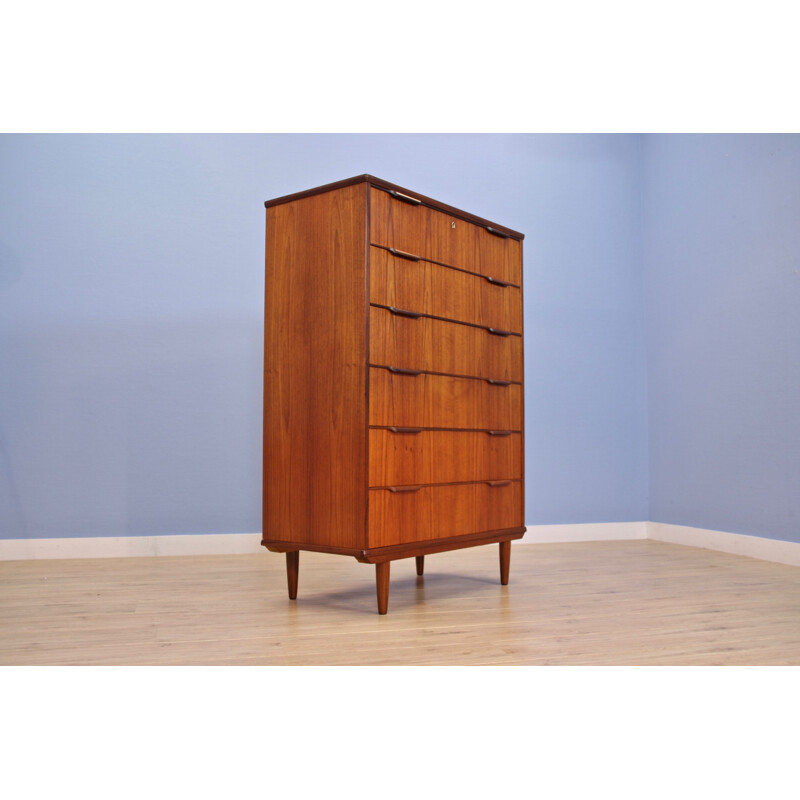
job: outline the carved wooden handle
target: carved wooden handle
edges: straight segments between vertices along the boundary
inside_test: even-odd
[[[511,484],[512,480],[506,480],[502,481],[485,481],[490,487],[494,488],[506,486]]]
[[[507,436],[511,435],[512,431],[487,430],[486,433],[491,436]]]
[[[498,380],[494,379],[485,379],[491,385],[506,387],[511,385],[511,381]]]
[[[494,328],[493,327],[489,327],[485,329],[490,333],[497,336],[506,337],[513,335],[513,332]]]
[[[417,370],[400,368],[390,366],[386,368],[391,372],[397,374],[413,376],[417,376],[423,373],[421,370]]]
[[[422,313],[416,312],[411,311],[394,307],[388,307],[388,309],[391,313],[396,315],[410,318],[415,319],[422,317],[423,315]]]
[[[390,247],[388,250],[392,255],[409,260],[417,262],[421,260],[421,257],[407,252],[398,250]]]
[[[413,493],[418,491],[422,487],[416,486],[399,486],[401,487],[389,486],[391,487],[386,487],[390,492],[395,493]]]
[[[512,283],[504,281],[488,276],[484,276],[487,281],[492,284],[497,285],[501,287],[506,287],[514,285]]]
[[[393,197],[402,201],[415,205],[420,205],[422,201],[414,197],[409,196],[401,193],[394,190],[389,190],[388,193]]]
[[[421,432],[422,428],[399,427],[391,426],[387,429],[394,433],[407,434],[417,434]]]
[[[490,233],[501,238],[505,239],[510,238],[509,234],[503,232],[495,229],[490,226],[486,226],[486,230]]]

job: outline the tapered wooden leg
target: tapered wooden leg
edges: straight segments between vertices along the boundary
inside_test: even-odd
[[[416,556],[416,572],[418,576],[422,576],[424,571],[424,556]]]
[[[288,585],[289,599],[296,599],[297,595],[298,576],[299,568],[299,551],[286,552],[286,561]]]
[[[376,564],[376,578],[377,588],[378,614],[386,614],[388,607],[389,586],[390,566],[390,561],[380,563]]]
[[[509,578],[511,543],[510,541],[499,542],[500,566],[500,577],[502,585],[507,585]]]

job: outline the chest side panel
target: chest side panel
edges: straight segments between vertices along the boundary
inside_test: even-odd
[[[366,258],[365,253],[366,187],[357,184],[267,208],[265,295],[263,489],[263,539],[267,540],[363,549],[366,542],[367,407],[366,402]]]

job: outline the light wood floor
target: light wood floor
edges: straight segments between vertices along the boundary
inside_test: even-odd
[[[0,562],[0,664],[102,664],[417,665],[560,664],[565,665],[800,664],[800,568],[654,541],[631,541],[512,546],[510,585],[500,586],[497,545],[427,556],[424,578],[417,578],[413,559],[393,562],[388,616],[377,616],[373,567],[341,556],[301,553],[298,601],[287,598],[284,556],[275,554]]]

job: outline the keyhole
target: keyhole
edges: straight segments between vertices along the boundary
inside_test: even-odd
[[[455,221],[452,221],[451,224],[451,228],[454,229],[455,229],[456,225]]]

